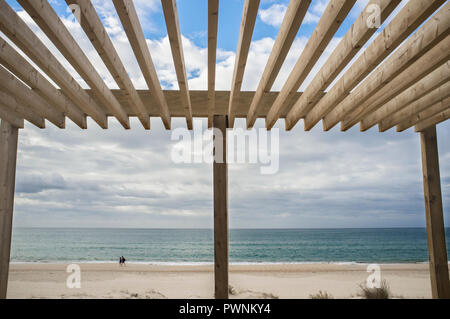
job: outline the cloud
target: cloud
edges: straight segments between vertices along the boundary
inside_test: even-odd
[[[275,27],[279,27],[281,24],[283,20],[287,7],[287,6],[280,4],[273,4],[273,5],[266,9],[260,9],[258,14],[261,20],[265,23],[271,25]]]

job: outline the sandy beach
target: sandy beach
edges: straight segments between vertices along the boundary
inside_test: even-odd
[[[8,291],[8,298],[180,298],[213,298],[213,265],[179,266],[132,264],[121,267],[117,264],[80,264],[81,274],[81,288],[67,288],[66,281],[70,274],[66,272],[67,264],[28,264],[11,264]],[[307,298],[321,290],[330,293],[336,298],[357,298],[360,284],[365,282],[368,275],[365,264],[260,264],[256,265],[230,265],[230,283],[233,292],[230,298]],[[403,298],[431,298],[431,293],[428,264],[380,264],[382,279],[386,280],[394,297]]]

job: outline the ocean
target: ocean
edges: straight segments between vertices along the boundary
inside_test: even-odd
[[[123,256],[132,263],[167,264],[201,264],[213,262],[213,231],[209,229],[150,229],[36,228],[13,228],[13,235],[11,257],[11,262],[56,263],[79,262],[118,262],[119,256]],[[362,229],[230,229],[230,263],[237,263],[418,263],[428,261],[426,234],[425,228],[385,228],[381,229],[366,228]],[[448,250],[449,244],[450,228],[446,228]]]

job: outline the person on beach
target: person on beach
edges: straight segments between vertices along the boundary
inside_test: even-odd
[[[119,259],[119,264],[121,267],[123,263],[123,259],[122,255]]]
[[[125,262],[126,260],[123,256],[121,257],[122,261],[122,265],[125,266]]]

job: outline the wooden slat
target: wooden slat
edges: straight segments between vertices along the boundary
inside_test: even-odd
[[[367,115],[360,123],[360,128],[362,132],[370,128],[377,123],[397,112],[416,100],[450,80],[450,61],[449,61],[422,79],[412,86],[405,90],[373,113]],[[393,122],[389,124],[398,124]]]
[[[0,127],[0,211],[0,299],[6,299],[7,295],[8,279],[10,256],[12,232],[15,183],[18,136],[18,128],[5,121],[2,120]]]
[[[228,268],[229,264],[228,221],[228,181],[227,148],[227,116],[223,115],[215,115],[213,121],[214,129],[219,132],[214,132],[214,157],[213,168],[214,214],[214,266],[215,288],[215,299],[228,299]]]
[[[260,81],[258,85],[254,99],[252,101],[247,118],[247,127],[248,129],[252,128],[256,120],[258,112],[260,107],[260,103],[264,93],[269,92],[278,74],[296,36],[305,15],[311,2],[310,0],[294,0],[290,2],[285,14],[284,18],[271,52]]]
[[[46,47],[34,33],[9,5],[4,0],[0,0],[0,30],[16,45],[44,72],[60,87],[65,95],[69,98],[83,111],[94,119],[101,127],[106,129],[108,124],[106,115],[98,104],[90,98],[77,82]]]
[[[111,111],[124,128],[129,129],[129,119],[118,101],[117,101],[85,54],[65,26],[51,6],[46,0],[17,0],[63,55],[71,64],[78,73],[85,81],[97,94],[102,103]]]
[[[366,115],[372,112],[386,103],[394,97],[400,92],[404,90],[428,74],[447,61],[450,57],[450,36],[448,36],[436,45],[413,63],[399,75],[385,85],[375,93],[370,96],[353,111],[344,117],[341,123],[341,131],[345,131],[357,123]]]
[[[271,129],[280,116],[282,108],[287,99],[291,98],[293,92],[297,91],[320,57],[356,1],[354,0],[337,0],[330,1],[328,5],[308,41],[304,49],[288,78],[274,104],[267,115],[266,120],[266,125],[267,129]]]
[[[443,214],[441,185],[439,167],[439,161],[436,128],[434,125],[420,132],[422,163],[424,193],[426,221],[427,237],[432,297],[435,298],[450,299],[450,285],[445,233]]]
[[[350,67],[328,92],[311,110],[305,117],[305,130],[309,130],[313,127],[349,94],[352,89],[358,84],[385,58],[423,22],[445,1],[441,0],[432,0],[428,1],[416,0],[410,0],[402,9]]]
[[[447,37],[448,40],[444,46],[448,48],[450,40],[448,35],[450,32],[450,2],[447,10],[444,8],[438,12],[434,18],[430,20],[402,45],[373,72],[348,96],[327,115],[323,121],[325,130],[329,130],[346,116],[379,90],[411,65],[435,45]],[[447,56],[449,56],[449,51],[443,52],[440,61],[445,61]]]
[[[374,11],[369,9],[376,5],[380,10],[380,22],[383,23],[401,1],[399,0],[371,0],[363,10],[349,30],[311,82],[305,90],[303,94],[291,109],[285,121],[286,125],[286,130],[292,129],[298,121],[306,115],[320,98],[320,93],[324,91],[347,65],[376,31],[377,29],[372,27],[367,22]]]
[[[11,125],[17,128],[24,128],[24,121],[23,117],[19,114],[13,111],[2,103],[0,101],[0,119],[3,121],[9,122]]]
[[[79,22],[88,37],[120,89],[127,93],[129,98],[131,107],[134,109],[140,121],[145,129],[150,129],[150,118],[148,112],[140,99],[132,82],[102,22],[97,14],[95,9],[90,0],[66,0],[67,5],[78,5],[80,14]]]
[[[36,126],[41,129],[45,128],[45,119],[34,112],[28,107],[18,101],[15,97],[0,90],[0,103],[7,107],[11,110],[18,114],[25,119]]]
[[[193,117],[207,118],[209,114],[208,105],[208,91],[205,90],[201,91],[191,90],[190,94],[192,102],[192,109]],[[164,90],[163,92],[168,103],[170,112],[173,117],[185,117],[184,109],[181,101],[183,92],[171,90]],[[247,116],[250,104],[255,94],[255,91],[242,91],[238,100],[239,105],[236,111],[236,117],[243,118]],[[215,91],[215,115],[226,115],[228,111],[230,91]],[[138,93],[149,110],[151,117],[160,116],[160,111],[158,104],[151,91],[147,90],[138,90]],[[261,101],[262,106],[257,117],[264,118],[273,102],[278,94],[278,92],[267,92]],[[134,116],[133,110],[128,105],[128,100],[121,90],[114,89],[112,92],[123,106],[129,116]],[[283,118],[286,114],[287,110],[302,93],[298,91],[286,105],[286,109],[282,114]],[[93,96],[92,90],[86,90]]]
[[[186,72],[183,48],[176,2],[176,0],[161,0],[168,34],[176,72],[179,88],[182,93],[182,102],[184,107],[187,124],[188,129],[192,129],[193,124],[192,121],[192,109]]]
[[[450,83],[449,81],[436,88],[430,92],[398,111],[393,114],[382,120],[378,123],[379,131],[383,132],[402,122],[404,120],[418,114],[422,111],[434,104],[438,102],[441,102],[449,96],[450,96]]]
[[[59,128],[65,128],[65,116],[61,111],[57,110],[46,101],[19,80],[0,64],[0,89],[15,97],[28,107],[32,109],[35,113],[47,119]]]
[[[245,0],[243,10],[236,54],[233,74],[231,87],[231,91],[228,110],[229,121],[228,123],[232,129],[233,125],[234,127],[235,111],[238,106],[237,103],[240,93],[250,45],[258,11],[260,0]]]
[[[124,29],[134,53],[148,87],[157,100],[160,110],[160,115],[166,129],[170,129],[171,125],[171,118],[168,105],[163,93],[147,43],[132,0],[113,0],[113,2]]]
[[[209,112],[208,117],[208,128],[211,128],[213,123],[213,117],[215,109],[215,88],[216,66],[217,37],[218,29],[219,0],[209,0],[208,3],[208,108]]]
[[[447,109],[425,120],[420,122],[415,125],[415,132],[420,132],[432,126],[436,125],[449,119],[450,119],[450,109]]]
[[[10,70],[16,76],[31,88],[39,95],[46,100],[56,109],[60,110],[82,129],[86,129],[87,127],[86,115],[69,99],[61,92],[56,89],[52,84],[9,44],[7,42],[0,38],[0,62]]]
[[[422,121],[424,121],[432,117],[437,114],[447,110],[450,106],[450,97],[446,97],[448,98],[443,99],[429,107],[417,114],[415,114],[404,120],[397,125],[397,132],[401,132],[409,128]]]

